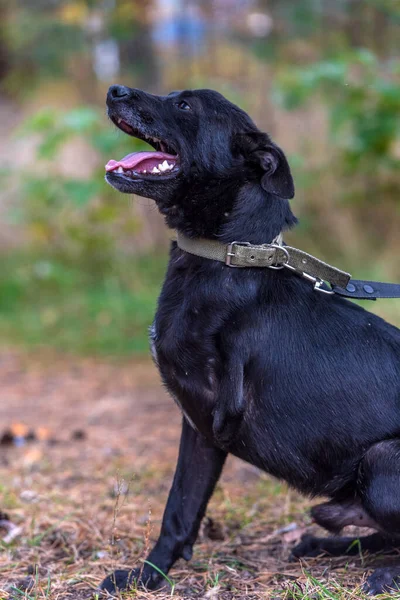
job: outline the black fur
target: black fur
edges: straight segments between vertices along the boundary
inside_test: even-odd
[[[238,269],[185,253],[172,243],[168,268],[153,327],[153,350],[163,381],[185,413],[177,471],[166,508],[160,537],[148,559],[166,573],[179,556],[189,559],[201,519],[228,452],[289,483],[293,487],[310,496],[326,496],[332,500],[314,513],[317,520],[333,532],[350,523],[375,525],[382,536],[400,535],[400,330],[346,300],[316,292],[308,282],[287,271],[250,268]],[[120,117],[146,135],[154,135],[169,143],[180,156],[180,170],[175,176],[154,181],[144,178],[130,179],[109,173],[106,180],[120,190],[154,198],[168,225],[190,236],[205,237],[227,243],[237,240],[258,244],[269,242],[279,233],[297,223],[287,201],[295,193],[289,167],[282,151],[243,112],[216,92],[205,90],[178,92],[166,97],[158,97],[114,85],[107,98],[111,118]],[[107,578],[102,587],[110,591],[126,587],[139,572],[126,572]],[[151,590],[162,582],[162,576],[146,563],[139,580]],[[388,579],[398,582],[398,572],[376,578],[370,589],[377,594],[377,581],[384,581],[379,591],[388,588]],[[178,108],[183,100],[190,109]]]

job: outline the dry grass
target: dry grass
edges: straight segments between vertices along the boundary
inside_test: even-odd
[[[80,600],[97,597],[96,587],[105,575],[115,568],[140,564],[157,535],[176,460],[180,425],[180,412],[162,390],[153,366],[148,363],[121,364],[47,356],[34,358],[3,351],[0,355],[0,410],[3,429],[14,422],[24,422],[30,427],[47,427],[53,440],[36,441],[20,446],[0,445],[0,505],[12,522],[21,527],[21,533],[9,544],[4,544],[0,556],[0,598],[19,600],[25,599]],[[156,594],[156,598],[202,598],[210,600],[281,598],[288,600],[364,598],[359,588],[364,572],[372,566],[367,557],[347,560],[318,559],[300,564],[287,562],[290,548],[304,530],[318,532],[307,518],[308,502],[283,485],[238,460],[231,458],[209,507],[208,514],[191,562],[180,561],[169,574],[170,584]],[[137,599],[154,598],[154,594],[134,590],[123,596]],[[73,439],[73,431],[84,431],[84,439]],[[292,523],[298,526],[282,534],[279,530]]]

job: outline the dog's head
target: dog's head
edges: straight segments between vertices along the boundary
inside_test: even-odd
[[[245,186],[254,186],[266,195],[284,199],[292,198],[294,194],[293,182],[288,163],[282,150],[272,142],[267,134],[259,131],[248,115],[217,92],[210,90],[198,90],[174,92],[166,96],[155,96],[136,89],[115,85],[109,88],[107,98],[108,114],[114,124],[127,134],[147,142],[155,149],[150,152],[135,152],[118,161],[110,160],[106,166],[106,181],[121,192],[132,193],[151,198],[157,203],[169,226],[200,234],[215,234],[233,208],[241,189]]]

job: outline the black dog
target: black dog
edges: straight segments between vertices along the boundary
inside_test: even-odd
[[[231,268],[223,263],[184,252],[174,241],[152,331],[153,353],[164,383],[184,413],[178,464],[163,519],[160,537],[147,559],[166,574],[178,558],[190,559],[199,526],[228,452],[287,482],[305,494],[327,496],[330,500],[312,510],[315,521],[336,534],[348,523],[376,528],[377,533],[361,539],[361,550],[376,551],[395,546],[397,534],[400,547],[400,330],[348,301],[314,291],[310,283],[292,273],[258,268]],[[287,202],[295,194],[287,158],[265,133],[260,132],[246,113],[212,90],[175,92],[164,98],[121,86],[111,86],[107,98],[109,116],[120,129],[151,144],[156,152],[136,153],[107,164],[107,181],[120,191],[154,199],[168,226],[190,238],[216,239],[227,245],[236,240],[258,244],[269,243],[297,222]],[[102,583],[103,590],[126,589],[134,580],[152,590],[164,580],[161,574],[146,563],[143,570],[117,571]],[[350,538],[306,538],[293,552],[295,556],[360,552]],[[367,581],[366,588],[372,595],[400,583],[400,568],[380,568]]]

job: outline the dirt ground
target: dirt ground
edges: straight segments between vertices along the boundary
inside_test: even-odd
[[[60,357],[49,353],[34,357],[3,350],[0,354],[0,438],[0,504],[6,529],[0,529],[3,539],[8,533],[14,539],[3,541],[0,556],[0,597],[14,600],[39,598],[81,600],[98,597],[97,586],[105,575],[116,568],[139,565],[156,539],[176,460],[181,418],[178,408],[162,389],[155,369],[149,362],[121,363]],[[300,564],[287,562],[291,547],[304,532],[323,533],[310,522],[307,512],[310,503],[282,484],[237,459],[230,458],[211,503],[191,562],[180,561],[169,574],[170,581],[155,597],[196,598],[229,600],[235,598],[363,598],[359,588],[364,572],[372,567],[367,557],[338,560],[321,558]],[[123,597],[153,598],[154,594],[134,589]],[[34,430],[36,439],[27,442],[24,427]],[[11,425],[14,437],[11,441],[4,433]]]

